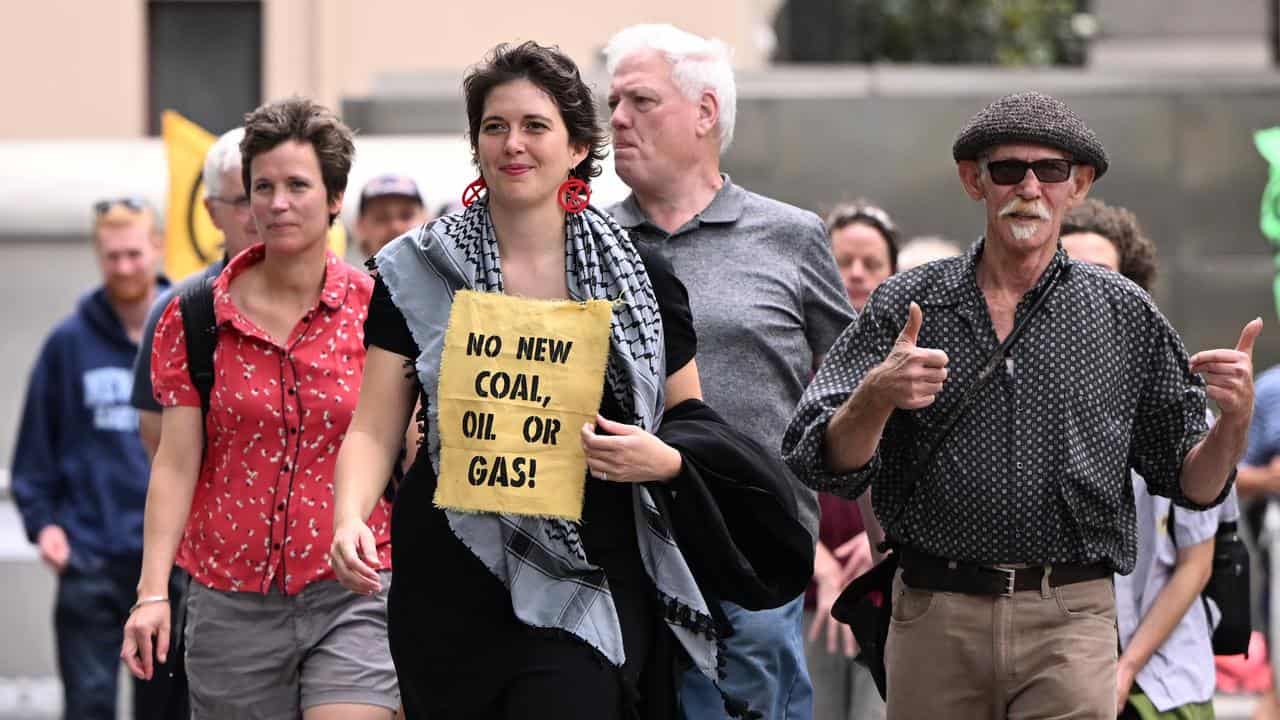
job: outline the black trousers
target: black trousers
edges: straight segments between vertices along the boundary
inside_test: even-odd
[[[141,557],[84,560],[75,557],[59,578],[54,615],[59,670],[64,687],[64,718],[114,720],[123,628],[136,595],[135,589],[141,566]],[[139,720],[186,720],[189,716],[185,675],[182,669],[181,654],[171,652],[168,663],[157,666],[152,681],[134,680],[134,719]],[[171,606],[176,614],[181,604],[185,573],[176,569],[170,581]]]
[[[456,666],[434,665],[417,652],[421,647],[398,647],[393,635],[392,650],[407,720],[582,720],[624,720],[620,673],[581,642],[550,636],[539,638],[536,654],[519,653],[520,661],[492,668],[492,672],[476,676],[459,673]],[[440,683],[474,685],[473,702],[441,703]]]

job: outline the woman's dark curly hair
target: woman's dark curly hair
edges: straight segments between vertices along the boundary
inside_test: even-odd
[[[1156,251],[1154,242],[1144,234],[1135,215],[1124,207],[1110,206],[1099,200],[1089,199],[1067,213],[1060,232],[1061,236],[1077,233],[1094,233],[1107,239],[1116,247],[1119,258],[1119,272],[1150,293],[1156,276]]]
[[[601,173],[600,163],[606,155],[609,141],[607,134],[599,119],[594,93],[584,82],[575,63],[557,48],[526,41],[520,45],[501,44],[495,47],[481,64],[470,69],[464,80],[463,85],[474,163],[485,103],[490,92],[498,86],[517,80],[527,80],[547,93],[556,105],[565,124],[570,141],[588,148],[587,156],[571,171],[573,176],[588,182]]]
[[[242,177],[247,194],[252,195],[251,170],[253,158],[291,140],[311,145],[318,159],[328,200],[332,202],[338,195],[345,192],[355,152],[352,131],[330,109],[307,98],[295,96],[287,99],[264,104],[246,115],[244,123],[245,134],[240,144],[242,159]],[[337,215],[331,214],[328,222],[332,223]]]

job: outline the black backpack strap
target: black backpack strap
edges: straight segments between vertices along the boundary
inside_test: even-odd
[[[214,382],[213,357],[217,339],[217,329],[214,308],[213,283],[215,277],[207,277],[183,290],[179,300],[184,330],[189,372],[193,385],[200,395],[202,414],[208,415],[211,393]]]

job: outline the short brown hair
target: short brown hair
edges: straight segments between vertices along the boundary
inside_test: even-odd
[[[353,132],[330,109],[304,97],[295,96],[284,100],[264,104],[245,116],[244,129],[245,133],[240,145],[242,161],[242,177],[246,193],[252,193],[251,166],[253,158],[291,140],[310,144],[315,152],[320,166],[328,200],[332,200],[345,191],[354,155]],[[331,224],[337,215],[331,215],[329,219]]]
[[[1109,240],[1116,248],[1119,259],[1119,272],[1150,293],[1157,272],[1155,243],[1144,234],[1136,217],[1131,211],[1119,206],[1110,206],[1099,200],[1091,198],[1069,211],[1063,221],[1060,236],[1078,233],[1094,233]]]
[[[472,68],[465,77],[463,85],[473,159],[476,151],[487,97],[495,87],[517,80],[525,79],[548,94],[555,104],[564,122],[571,142],[588,147],[587,154],[572,171],[573,176],[587,182],[601,173],[600,162],[606,157],[609,139],[598,116],[595,95],[582,79],[577,65],[558,48],[527,41],[519,45],[499,44],[489,53],[481,64]]]

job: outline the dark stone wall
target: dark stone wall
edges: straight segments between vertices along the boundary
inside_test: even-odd
[[[988,101],[1008,91],[1035,88],[1063,97],[1101,137],[1111,156],[1111,170],[1095,187],[1093,195],[1134,210],[1158,245],[1161,276],[1154,294],[1191,349],[1233,345],[1243,324],[1258,314],[1269,322],[1259,342],[1256,364],[1260,369],[1280,362],[1280,327],[1271,290],[1273,271],[1270,249],[1258,231],[1259,202],[1269,169],[1253,146],[1252,131],[1280,123],[1280,76],[1270,72],[1172,78],[1065,71],[1010,71],[907,68],[784,68],[741,78],[736,138],[723,163],[736,181],[756,191],[820,212],[839,201],[861,195],[877,200],[899,220],[905,235],[940,234],[968,243],[982,231],[982,211],[962,192],[949,151],[956,130]],[[348,121],[365,132],[462,132],[461,99],[438,94],[434,97],[354,99],[343,105]]]

